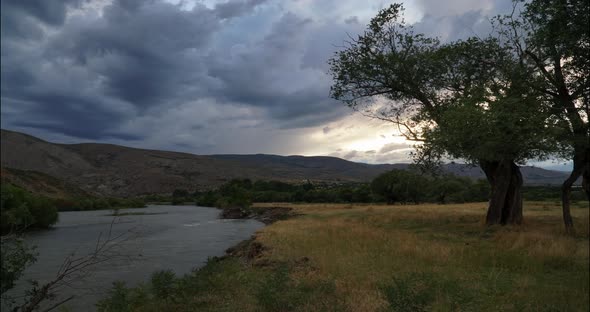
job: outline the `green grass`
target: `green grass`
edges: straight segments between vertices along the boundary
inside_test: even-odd
[[[171,298],[158,298],[149,292],[149,284],[138,300],[128,300],[127,310],[144,311],[174,310],[183,311],[335,311],[588,311],[590,286],[589,259],[589,211],[587,207],[572,207],[577,235],[565,235],[558,205],[545,202],[530,202],[525,204],[525,223],[519,227],[484,227],[485,204],[384,206],[380,205],[291,205],[300,216],[277,222],[259,231],[254,242],[263,246],[262,251],[211,261],[203,269],[176,280]]]

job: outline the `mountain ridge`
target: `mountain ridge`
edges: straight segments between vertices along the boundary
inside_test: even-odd
[[[374,164],[358,163],[331,156],[308,156],[294,155],[286,156],[267,154],[233,154],[199,155],[189,153],[135,148],[112,144],[94,143],[63,144],[49,142],[24,133],[1,129],[1,166],[7,168],[35,171],[55,177],[76,185],[88,192],[111,196],[131,196],[154,193],[169,193],[178,188],[190,190],[204,190],[214,188],[233,178],[249,178],[253,180],[278,180],[286,182],[301,183],[305,181],[338,183],[353,182],[367,182],[382,173],[394,169],[406,169],[410,164]],[[522,169],[525,183],[531,185],[559,185],[567,176],[566,172],[553,171],[525,165]],[[444,166],[444,171],[472,178],[484,178],[480,168],[462,164],[451,163]]]

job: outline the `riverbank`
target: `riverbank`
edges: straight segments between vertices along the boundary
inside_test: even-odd
[[[231,208],[221,208],[220,218],[225,219],[254,219],[267,225],[268,225],[280,220],[285,220],[297,215],[291,207],[277,206],[270,204],[271,205],[248,207],[250,208],[241,208],[237,207]]]
[[[525,207],[525,224],[519,227],[483,227],[483,220],[486,204],[438,205],[411,205],[397,206],[332,204],[299,205],[275,204],[255,205],[257,209],[276,207],[290,208],[297,217],[277,221],[258,231],[253,238],[229,249],[225,257],[211,259],[205,267],[179,278],[172,279],[163,286],[164,292],[154,293],[154,286],[148,284],[133,289],[119,288],[103,304],[109,305],[118,304],[128,310],[157,311],[162,309],[212,311],[386,311],[462,310],[467,311],[587,311],[589,307],[589,216],[587,206],[580,205],[572,209],[578,234],[574,237],[563,234],[560,206],[556,203],[526,202]]]

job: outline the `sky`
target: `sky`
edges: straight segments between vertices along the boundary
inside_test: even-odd
[[[51,1],[41,0],[1,0],[1,128],[20,131],[54,142],[68,143],[91,142],[110,143],[142,148],[170,150],[202,154],[231,154],[330,155],[361,162],[378,163],[409,162],[412,145],[400,137],[393,125],[360,116],[328,95],[332,83],[327,61],[348,37],[361,33],[378,10],[389,5],[390,1],[321,0],[224,0],[220,1],[78,0]],[[512,9],[511,0],[403,0],[406,21],[422,33],[438,37],[444,42],[475,35],[484,36],[491,30],[489,18]],[[547,167],[563,166],[552,161],[541,164]]]

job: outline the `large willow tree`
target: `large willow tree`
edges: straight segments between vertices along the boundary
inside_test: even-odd
[[[522,177],[518,164],[528,159],[541,158],[553,150],[552,127],[545,126],[549,110],[545,102],[538,100],[543,94],[526,86],[531,74],[514,53],[504,47],[494,38],[482,39],[472,39],[441,45],[437,39],[414,33],[411,27],[405,25],[401,16],[402,8],[401,4],[394,4],[378,13],[371,21],[367,30],[357,38],[347,42],[347,47],[335,55],[330,61],[334,83],[331,90],[332,96],[365,115],[394,123],[408,140],[420,141],[417,155],[420,162],[445,157],[460,158],[479,165],[486,175],[492,189],[486,220],[488,224],[519,224],[522,220]]]

